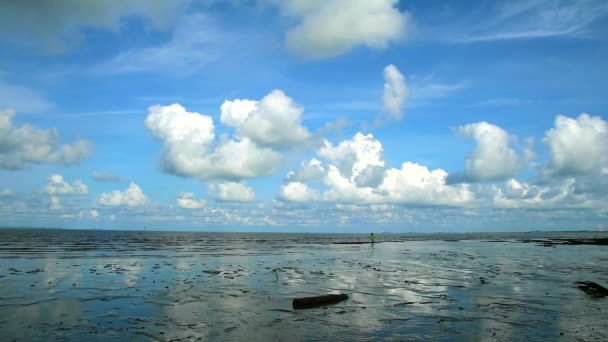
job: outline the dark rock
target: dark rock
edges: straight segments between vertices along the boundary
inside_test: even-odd
[[[311,297],[295,298],[293,301],[292,305],[294,309],[309,309],[337,303],[349,299],[348,295],[344,294],[331,294],[325,295]]]
[[[583,291],[587,294],[595,298],[602,298],[606,296],[608,296],[608,289],[596,283],[589,281],[578,281],[580,282],[575,282],[575,286]]]

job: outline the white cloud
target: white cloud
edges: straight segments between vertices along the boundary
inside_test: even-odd
[[[579,180],[574,178],[565,178],[542,184],[536,184],[525,182],[520,182],[514,179],[511,179],[503,183],[482,186],[477,191],[481,197],[485,196],[491,203],[496,208],[549,210],[574,209],[597,209],[601,210],[606,208],[606,204],[608,192],[608,187],[604,187],[603,193],[596,193],[592,191],[588,193],[577,191]],[[492,198],[487,198],[488,194]]]
[[[207,204],[207,202],[203,199],[196,199],[195,195],[194,194],[189,192],[184,192],[186,193],[180,193],[177,198],[176,201],[179,207],[186,209],[199,209],[204,208]]]
[[[224,125],[234,127],[238,127],[243,124],[245,120],[249,115],[251,113],[256,110],[258,102],[254,100],[240,99],[230,101],[226,99],[221,106],[221,115],[220,120]]]
[[[306,182],[320,179],[325,175],[325,170],[320,160],[313,158],[307,162],[305,161],[302,162],[299,170],[289,172],[286,177],[286,181],[291,182]]]
[[[225,182],[217,184],[217,198],[219,201],[230,202],[250,202],[255,200],[255,194],[253,189],[249,187],[242,183],[236,182]]]
[[[62,175],[58,174],[52,174],[48,179],[49,182],[45,189],[45,193],[55,196],[70,195],[84,195],[88,194],[88,187],[80,180],[74,180],[71,184],[65,181]]]
[[[269,148],[260,147],[248,139],[243,139],[239,141],[230,140],[218,146],[214,152],[210,157],[211,166],[210,171],[212,176],[208,178],[253,178],[273,174],[277,166],[282,159],[281,155],[277,152]]]
[[[384,68],[384,78],[383,109],[389,118],[398,120],[403,118],[405,101],[409,94],[409,90],[405,81],[405,77],[401,73],[395,66],[391,64]]]
[[[109,193],[102,193],[98,199],[98,203],[103,206],[111,206],[116,207],[118,206],[135,207],[143,205],[147,202],[147,198],[144,194],[139,186],[135,183],[131,182],[128,188],[123,192],[116,190]]]
[[[306,202],[313,201],[317,200],[321,198],[320,194],[317,190],[311,189],[305,184],[297,181],[286,184],[281,187],[281,192],[280,197],[285,200],[293,202]]]
[[[323,147],[318,152],[320,156],[335,164],[341,173],[355,181],[370,165],[375,166],[384,167],[385,163],[383,157],[383,151],[382,144],[370,134],[364,135],[359,132],[350,140],[344,140],[334,147],[330,142],[326,140]]]
[[[97,0],[51,0],[42,2],[19,1],[2,3],[0,14],[0,34],[19,37],[31,44],[32,38],[50,51],[55,52],[64,50],[68,44],[79,40],[82,29],[88,28],[104,29],[117,32],[123,27],[122,19],[135,16],[144,18],[156,28],[165,28],[172,24],[179,12],[187,6],[189,0],[164,0],[160,1],[134,0],[115,1]]]
[[[188,143],[198,147],[201,145],[206,145],[212,142],[214,138],[214,128],[213,121],[211,117],[194,112],[187,112],[184,107],[177,103],[167,106],[156,105],[148,108],[149,114],[145,121],[145,126],[153,133],[155,137],[170,144],[184,143]]]
[[[28,124],[27,123],[19,126],[14,126],[12,120],[15,115],[13,110],[8,109],[0,112],[0,169],[22,169],[32,163],[58,163],[67,165],[79,163],[81,160],[90,155],[91,151],[91,145],[88,141],[80,140],[70,145],[66,144],[62,145],[58,145],[58,134],[56,129],[41,129]]]
[[[50,199],[50,201],[49,210],[55,211],[63,209],[62,208],[59,197],[55,196],[51,196]]]
[[[323,179],[326,189],[322,192],[308,187],[304,182],[296,181],[287,184],[282,187],[280,197],[285,200],[296,202],[313,201],[323,201],[341,204],[374,205],[385,204],[403,204],[417,206],[459,206],[466,205],[474,200],[474,195],[467,185],[446,185],[447,172],[441,169],[431,170],[423,166],[409,162],[403,163],[401,168],[395,168],[387,167],[383,157],[383,148],[381,143],[370,134],[366,135],[358,133],[351,139],[343,141],[336,146],[326,141],[324,146],[317,153],[328,162],[327,166],[317,165],[325,170]]]
[[[281,90],[274,90],[259,101],[244,100],[226,101],[222,104],[222,110],[221,119],[224,124],[238,128],[234,136],[243,139],[247,138],[260,145],[272,147],[278,149],[286,149],[306,141],[311,137],[307,128],[301,125],[301,117],[303,109]]]
[[[608,123],[598,116],[592,116],[584,113],[575,119],[559,115],[555,119],[555,127],[546,132],[543,141],[550,151],[550,160],[546,170],[544,170],[550,174],[561,176],[575,176],[597,172],[604,167],[608,167]]]
[[[477,144],[465,161],[465,169],[461,172],[456,173],[450,176],[448,180],[451,183],[466,182],[475,182],[489,180],[504,180],[515,176],[523,168],[523,161],[509,145],[511,139],[508,133],[498,126],[484,122],[473,123],[458,128],[458,133],[464,137],[473,138]]]
[[[74,164],[87,157],[91,154],[91,143],[87,141],[83,140],[79,140],[70,145],[71,144],[64,144],[57,147],[55,151],[51,152],[48,157],[48,161],[53,163],[57,163],[67,165]]]
[[[260,147],[246,137],[239,141],[223,139],[214,147],[214,125],[211,117],[193,112],[187,112],[185,108],[178,104],[166,106],[153,106],[148,109],[149,113],[145,121],[146,128],[151,131],[153,135],[164,143],[164,148],[162,164],[164,170],[177,175],[195,177],[202,179],[237,179],[257,177],[272,174],[281,159],[281,154],[269,148]]]
[[[11,197],[15,196],[15,192],[8,188],[6,188],[1,191],[0,192],[0,198],[5,197],[3,198]]]
[[[85,218],[90,218],[95,219],[99,217],[100,215],[99,211],[95,209],[91,209],[93,210],[80,210],[78,213],[78,217],[82,219]],[[63,219],[64,217],[65,219],[74,217],[74,215],[63,215]]]
[[[441,169],[431,171],[426,167],[410,162],[402,163],[401,169],[392,168],[386,171],[386,175],[382,183],[379,187],[379,190],[385,193],[392,203],[398,203],[418,205],[428,205],[432,206],[443,205],[464,205],[470,202],[474,199],[474,195],[467,186],[451,186],[446,184],[448,173]]]
[[[364,46],[376,49],[384,48],[405,35],[410,20],[408,13],[399,11],[396,7],[398,0],[353,1],[343,0],[309,1],[294,0],[290,1],[277,1],[287,15],[293,16],[301,19],[300,23],[286,33],[286,40],[287,46],[291,51],[307,58],[323,58],[335,56],[346,52],[358,46]]]

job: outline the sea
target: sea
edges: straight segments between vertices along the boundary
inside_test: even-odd
[[[514,341],[559,340],[608,341],[608,298],[593,298],[575,286],[576,281],[592,281],[608,288],[608,245],[544,243],[561,239],[608,238],[608,232],[442,233],[377,234],[377,243],[371,245],[367,234],[177,232],[39,229],[0,229],[0,341],[370,341]],[[297,311],[291,306],[294,298],[346,293],[348,300]]]

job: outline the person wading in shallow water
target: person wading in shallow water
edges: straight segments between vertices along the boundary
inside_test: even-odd
[[[372,234],[371,232],[370,237],[371,243],[374,244],[375,242],[376,237],[373,232]]]

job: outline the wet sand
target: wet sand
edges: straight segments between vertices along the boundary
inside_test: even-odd
[[[485,239],[411,240],[393,235],[380,244],[334,244],[343,240],[358,242],[362,236],[287,234],[233,234],[90,232],[51,231],[39,233],[6,230],[0,239],[0,341],[59,340],[223,340],[408,340],[608,340],[607,313],[608,298],[592,298],[572,284],[577,281],[592,281],[608,286],[608,247],[582,244],[563,245],[547,248],[513,239]],[[293,310],[292,298],[344,292],[350,299],[336,304],[309,310]]]

